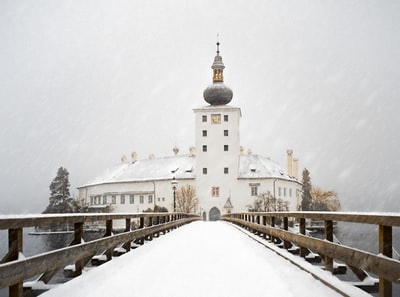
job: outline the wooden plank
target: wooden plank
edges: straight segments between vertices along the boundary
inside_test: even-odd
[[[366,224],[380,225],[393,226],[400,226],[400,215],[388,213],[389,214],[376,214],[353,212],[323,212],[305,211],[303,212],[296,211],[292,212],[267,212],[251,213],[255,215],[261,214],[278,217],[285,217],[285,216],[298,219],[302,218],[306,219],[325,220],[339,221]],[[222,216],[222,218],[244,214],[246,213],[236,213]]]
[[[0,216],[0,230],[14,229],[47,225],[64,224],[74,224],[80,222],[90,222],[112,220],[123,220],[127,218],[131,218],[131,219],[143,217],[147,218],[156,217],[160,214],[158,213],[122,214],[93,214],[88,213],[84,214],[47,214],[31,216],[22,215],[9,217],[10,216]],[[177,213],[176,215],[184,215],[187,217],[198,217],[197,215]]]

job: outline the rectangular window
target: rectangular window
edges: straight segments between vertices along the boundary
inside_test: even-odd
[[[153,201],[153,195],[148,195],[148,202],[150,205]]]
[[[224,169],[224,174],[229,174],[229,169],[230,168],[226,167]]]
[[[289,188],[289,197],[292,197],[292,188]]]
[[[125,195],[121,195],[120,198],[120,204],[125,204]]]
[[[202,122],[207,122],[207,117],[208,116],[204,115],[202,117]]]
[[[281,187],[278,187],[278,196],[281,196]]]
[[[204,151],[202,152],[207,152],[207,145],[203,145],[202,149]]]
[[[282,189],[284,190],[283,193],[285,198],[286,196],[286,188]]]
[[[228,145],[224,145],[224,151],[228,151],[229,150],[229,146]]]
[[[202,130],[202,135],[203,137],[207,137],[207,130]]]
[[[144,196],[140,195],[142,196],[139,196],[139,197],[140,202],[139,200],[140,204],[143,204],[144,202]]]
[[[203,174],[205,174],[206,176],[207,172],[207,168],[203,168]]]
[[[219,187],[212,187],[211,192],[211,196],[214,197],[219,197]]]
[[[112,195],[112,204],[116,204],[116,196],[114,195]]]
[[[229,132],[228,134],[228,130],[224,130],[224,136],[228,136]]]
[[[228,122],[228,115],[224,115],[224,122]]]
[[[251,186],[251,196],[257,196],[258,194],[258,187],[256,186]]]
[[[103,196],[103,204],[107,204],[107,196]]]
[[[130,204],[134,204],[134,195],[129,195],[130,203]]]

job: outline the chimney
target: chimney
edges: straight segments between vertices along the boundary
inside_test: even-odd
[[[191,157],[195,156],[195,148],[194,147],[190,147],[189,150],[189,156]]]
[[[137,160],[137,153],[136,152],[132,152],[131,154],[131,158],[133,162],[136,162]]]
[[[293,176],[293,172],[292,168],[293,164],[293,150],[289,149],[287,151],[288,173],[289,176]]]
[[[174,155],[177,155],[179,152],[179,148],[176,146],[174,146],[173,151]]]
[[[293,177],[297,179],[298,179],[298,160],[299,159],[295,158],[293,160]]]

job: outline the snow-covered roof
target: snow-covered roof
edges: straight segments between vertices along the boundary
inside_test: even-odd
[[[101,175],[81,187],[99,184],[125,182],[134,182],[158,180],[168,180],[174,177],[177,179],[195,179],[195,156],[182,155],[150,159],[139,160],[132,162],[126,162],[107,170]],[[289,176],[277,163],[268,158],[253,154],[251,155],[239,155],[239,170],[238,179],[280,178],[278,179],[296,180]]]
[[[269,158],[254,154],[249,155],[240,155],[239,164],[239,174],[238,178],[241,179],[264,178],[275,178],[293,180],[297,180],[288,175],[277,163]]]
[[[143,181],[152,180],[160,180],[171,179],[174,177],[177,179],[195,179],[195,174],[194,170],[195,166],[195,156],[180,155],[178,156],[166,157],[162,158],[146,159],[123,163],[113,168],[108,170],[96,178],[85,185],[86,186],[98,184],[121,182]]]

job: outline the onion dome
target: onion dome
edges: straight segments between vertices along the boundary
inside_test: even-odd
[[[213,70],[213,84],[210,85],[204,90],[203,95],[205,101],[211,105],[226,105],[232,100],[233,94],[232,90],[223,83],[223,70],[225,67],[223,63],[222,58],[219,54],[219,42],[217,42],[217,54],[214,59],[214,62],[211,67]]]

